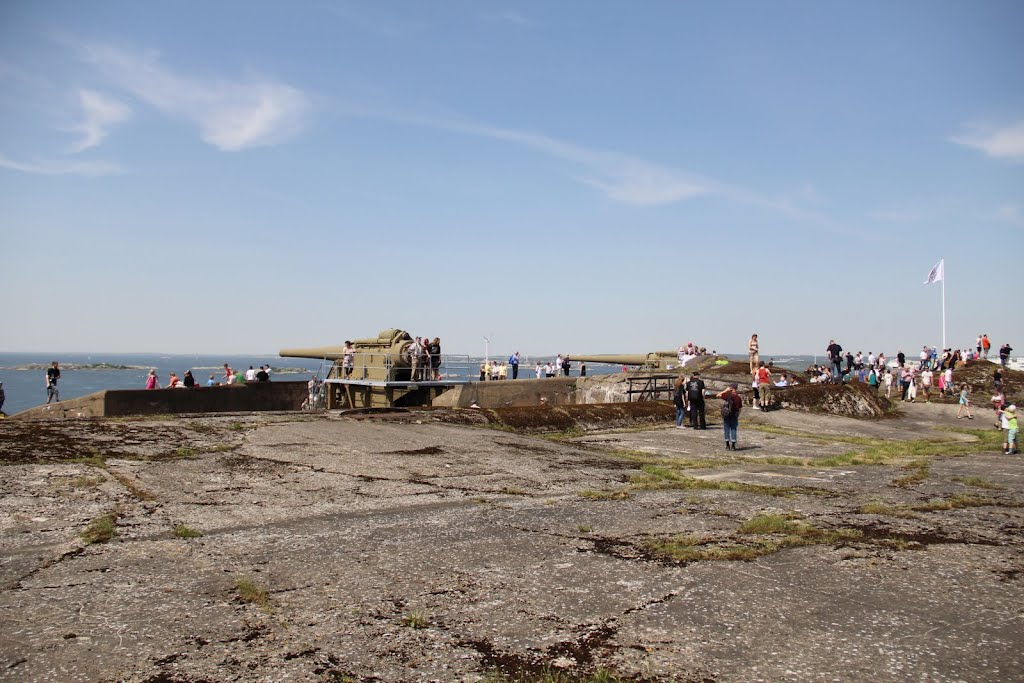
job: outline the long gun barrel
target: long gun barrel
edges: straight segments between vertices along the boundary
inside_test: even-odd
[[[340,346],[329,346],[325,347],[300,348],[288,349],[283,349],[279,351],[279,356],[284,357],[336,360],[340,360],[344,354],[344,347]]]
[[[677,363],[677,352],[657,351],[645,354],[574,354],[566,356],[568,360],[578,362],[605,363],[605,364],[642,366],[657,369],[667,369],[667,365]]]

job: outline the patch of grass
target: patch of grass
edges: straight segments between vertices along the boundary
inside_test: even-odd
[[[710,468],[735,463],[736,459],[726,458],[668,458],[663,455],[632,449],[615,449],[608,452],[612,455],[627,460],[643,464],[650,464],[675,468]]]
[[[738,528],[738,533],[745,534],[772,534],[789,533],[796,530],[796,525],[784,516],[776,514],[768,514],[764,515],[759,515],[746,521]]]
[[[195,449],[190,447],[184,446],[179,446],[173,453],[174,457],[183,458],[191,458],[195,457],[197,453]]]
[[[577,526],[577,530],[581,533],[591,533],[593,530],[593,526],[581,524]]]
[[[421,629],[429,626],[429,617],[421,610],[414,610],[402,618],[402,625],[414,629]]]
[[[138,500],[153,500],[157,497],[151,492],[139,485],[134,478],[114,470],[108,470],[113,478],[115,479]]]
[[[83,456],[69,459],[65,462],[76,464],[80,464],[100,468],[102,469],[106,467],[105,459],[103,455],[97,454],[98,455]]]
[[[243,423],[235,421],[236,422],[232,422],[228,425],[228,429],[232,431],[243,431],[244,427]]]
[[[599,666],[591,673],[586,673],[570,670],[558,669],[547,663],[539,672],[527,672],[523,671],[513,674],[497,671],[490,672],[484,676],[481,683],[625,683],[638,679],[630,678],[623,678],[614,672]]]
[[[818,434],[766,424],[756,423],[749,423],[744,425],[744,429],[749,429],[768,434],[784,436],[789,436],[807,439],[819,444],[828,444],[835,439],[827,439]]]
[[[92,520],[84,531],[79,534],[80,538],[87,544],[103,543],[112,539],[116,534],[116,525],[120,512],[118,509],[107,514]]]
[[[503,494],[508,495],[522,496],[529,495],[527,491],[523,489],[517,487],[505,486],[499,492]]]
[[[202,537],[203,533],[184,524],[180,523],[173,528],[173,533],[175,537],[188,539]]]
[[[107,480],[101,476],[92,477],[84,475],[78,476],[64,480],[69,487],[76,488],[96,488]]]
[[[240,600],[244,602],[254,604],[265,608],[269,606],[269,598],[267,589],[252,579],[247,577],[240,577],[235,580],[235,589]]]
[[[951,480],[969,486],[986,489],[999,490],[1003,489],[1004,487],[988,481],[980,477],[972,476],[968,477],[954,476]]]
[[[925,503],[919,505],[913,506],[912,510],[925,511],[932,511],[958,509],[973,507],[1002,506],[1017,507],[1019,504],[1007,504],[990,498],[974,496],[962,494],[957,494],[948,498],[934,498]]]
[[[904,505],[891,506],[883,503],[877,499],[873,499],[859,507],[859,512],[863,514],[871,514],[901,518],[914,518],[919,517],[913,511]]]
[[[645,474],[635,475],[632,479],[633,488],[645,489],[719,490],[744,492],[779,497],[790,497],[798,493],[811,494],[820,493],[812,489],[808,489],[750,484],[724,480],[709,480],[685,476],[671,469],[656,465],[645,465],[641,468]]]
[[[910,471],[910,473],[904,476],[893,480],[893,485],[903,488],[909,488],[922,482],[930,475],[930,467],[928,463],[924,461],[914,461],[902,467],[902,469]]]
[[[189,429],[198,433],[209,434],[215,433],[219,430],[216,426],[206,423],[193,421],[187,424]]]
[[[580,492],[579,496],[585,499],[592,500],[622,500],[630,497],[629,491],[625,489],[621,489],[617,491],[603,491],[585,490]]]
[[[214,453],[234,451],[238,449],[240,445],[234,444],[217,444],[204,448],[203,451],[207,453]]]

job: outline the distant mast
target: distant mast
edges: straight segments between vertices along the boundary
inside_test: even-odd
[[[926,285],[938,282],[942,283],[941,291],[942,321],[942,349],[946,350],[946,318],[945,295],[944,258],[940,258],[940,260],[929,272],[924,283]]]

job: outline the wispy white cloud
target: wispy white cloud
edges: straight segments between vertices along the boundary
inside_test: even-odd
[[[74,159],[40,159],[24,162],[17,161],[0,154],[0,167],[25,173],[40,175],[74,175],[90,177],[96,177],[122,173],[123,169],[115,164],[103,161],[89,161]]]
[[[515,10],[505,10],[498,15],[500,19],[506,22],[524,26],[528,24],[529,20],[521,13]]]
[[[68,129],[73,132],[78,132],[82,134],[82,138],[72,146],[72,152],[79,152],[97,146],[107,135],[111,127],[131,118],[132,109],[119,101],[92,90],[79,89],[79,98],[84,114],[84,120]]]
[[[578,181],[599,189],[614,201],[639,206],[651,206],[671,204],[712,192],[711,184],[696,176],[685,174],[662,165],[619,153],[576,145],[541,134],[521,130],[498,127],[466,121],[462,119],[429,118],[390,113],[384,117],[397,121],[441,129],[518,144],[575,164],[579,167],[573,175]]]
[[[1024,120],[1011,125],[999,128],[987,126],[974,126],[971,130],[964,134],[950,138],[951,142],[979,150],[991,157],[1015,160],[1024,160]]]
[[[990,214],[990,217],[998,221],[1020,226],[1024,226],[1024,211],[1018,204],[1005,204],[995,208]]]
[[[926,216],[923,211],[912,209],[891,209],[889,210],[880,210],[869,212],[868,217],[878,221],[898,223],[914,223],[922,221]]]
[[[204,141],[222,150],[233,151],[255,146],[276,144],[284,141],[301,129],[309,110],[308,99],[300,89],[268,79],[255,77],[242,80],[207,79],[183,76],[164,66],[156,53],[134,53],[104,44],[89,44],[81,48],[82,56],[116,87],[120,88],[169,116],[197,124]]]

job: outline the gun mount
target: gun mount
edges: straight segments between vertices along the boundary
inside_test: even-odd
[[[280,356],[318,359],[334,361],[326,378],[388,382],[411,380],[411,360],[409,356],[409,346],[414,342],[410,334],[397,328],[380,331],[376,338],[357,339],[352,342],[351,372],[346,373],[344,346],[334,346],[307,348],[283,349],[279,352]]]
[[[386,329],[373,338],[353,340],[351,352],[347,354],[344,346],[284,349],[278,352],[280,356],[316,359],[333,362],[323,379],[327,394],[326,405],[328,409],[343,408],[372,408],[429,405],[435,397],[452,386],[466,380],[441,379],[441,371],[448,367],[451,356],[435,357],[433,364],[423,358],[413,359],[410,355],[413,339],[408,332],[398,329]],[[468,368],[468,356],[463,364]]]
[[[656,351],[645,354],[575,354],[567,356],[568,360],[575,362],[584,362],[638,366],[640,370],[662,371],[681,367],[676,351]]]

